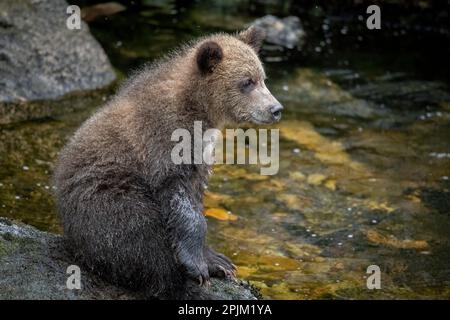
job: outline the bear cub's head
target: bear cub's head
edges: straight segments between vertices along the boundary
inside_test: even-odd
[[[265,85],[266,76],[258,54],[266,33],[260,28],[253,26],[235,36],[225,35],[218,35],[210,37],[199,43],[196,52],[196,60],[200,79],[208,92],[213,98],[210,106],[222,117],[221,121],[234,124],[246,122],[261,124],[270,124],[280,120],[283,107],[271,93]]]

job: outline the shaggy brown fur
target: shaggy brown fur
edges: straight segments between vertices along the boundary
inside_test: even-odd
[[[206,284],[210,276],[234,276],[234,266],[228,258],[205,245],[206,223],[202,211],[202,199],[210,168],[206,165],[175,165],[171,160],[171,151],[175,143],[170,140],[174,129],[184,128],[192,132],[194,121],[203,121],[203,130],[210,128],[221,128],[224,124],[245,122],[268,123],[278,120],[281,107],[264,85],[264,71],[257,54],[263,38],[261,30],[251,28],[236,36],[219,34],[200,39],[157,63],[143,69],[125,83],[116,96],[81,126],[61,153],[54,177],[57,200],[65,237],[70,248],[82,264],[113,282],[137,290],[145,290],[149,297],[168,298],[207,298],[199,285]]]

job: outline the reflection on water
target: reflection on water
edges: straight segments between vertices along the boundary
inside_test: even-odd
[[[276,127],[281,129],[280,170],[276,176],[260,176],[258,166],[228,165],[216,166],[205,199],[205,211],[209,221],[209,241],[215,247],[230,256],[238,267],[238,274],[258,286],[266,298],[283,299],[346,298],[413,298],[450,297],[450,144],[450,91],[442,82],[430,79],[424,80],[403,70],[388,70],[384,64],[371,63],[368,67],[353,53],[351,57],[338,55],[322,65],[309,66],[278,51],[284,57],[282,62],[266,62],[269,86],[287,110],[282,121]],[[0,215],[19,219],[45,230],[60,232],[50,193],[52,188],[48,181],[57,153],[67,138],[106,98],[107,94],[76,98],[86,105],[85,109],[53,118],[0,127]],[[103,44],[119,72],[123,72],[145,60],[154,58],[178,43],[200,34],[200,30],[232,29],[241,27],[252,18],[235,13],[233,5],[206,13],[201,3],[196,7],[174,12],[167,6],[126,13],[110,21],[92,24],[93,32]],[[366,285],[366,268],[374,263],[382,269],[382,290],[367,290]],[[370,60],[370,53],[364,52],[359,58]],[[126,25],[131,16],[137,24]],[[108,23],[113,23],[117,28],[111,31]],[[263,57],[275,54],[266,50]],[[354,62],[341,63],[347,58]]]

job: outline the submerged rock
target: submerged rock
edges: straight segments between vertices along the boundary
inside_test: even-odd
[[[81,21],[81,29],[70,30],[65,23],[69,16],[66,12],[68,5],[66,1],[62,0],[33,1],[28,0],[0,1],[0,109],[8,109],[10,104],[16,104],[27,101],[58,98],[70,92],[95,89],[105,87],[115,79],[115,75],[105,53],[97,41],[92,37],[86,24]]]
[[[301,104],[304,110],[308,107],[315,114],[321,113],[365,119],[370,119],[384,115],[385,111],[379,108],[369,100],[360,99],[341,87],[341,86],[324,73],[320,73],[310,68],[300,68],[292,72],[292,77],[289,82],[285,83],[286,91],[281,87],[275,87],[279,92],[283,92],[282,102],[292,103],[296,105]]]
[[[7,299],[119,299],[143,299],[142,295],[138,293],[114,286],[108,283],[94,275],[81,271],[81,290],[69,290],[66,285],[67,280],[70,275],[66,273],[68,266],[74,264],[64,250],[62,244],[61,236],[39,231],[31,226],[13,222],[5,218],[0,218],[0,300]],[[253,300],[259,293],[250,285],[242,281],[235,281],[215,279],[211,279],[211,286],[208,290],[219,299],[230,299]]]
[[[253,25],[255,25],[265,30],[267,35],[266,40],[267,42],[284,47],[290,49],[297,47],[301,47],[303,43],[305,32],[302,26],[299,18],[295,16],[289,16],[281,19],[276,17],[272,15],[267,15],[254,21]]]

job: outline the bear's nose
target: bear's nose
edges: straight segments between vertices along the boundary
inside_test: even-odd
[[[273,118],[277,121],[279,121],[281,118],[281,111],[283,110],[283,106],[280,104],[276,104],[270,107],[270,111],[272,114]]]

